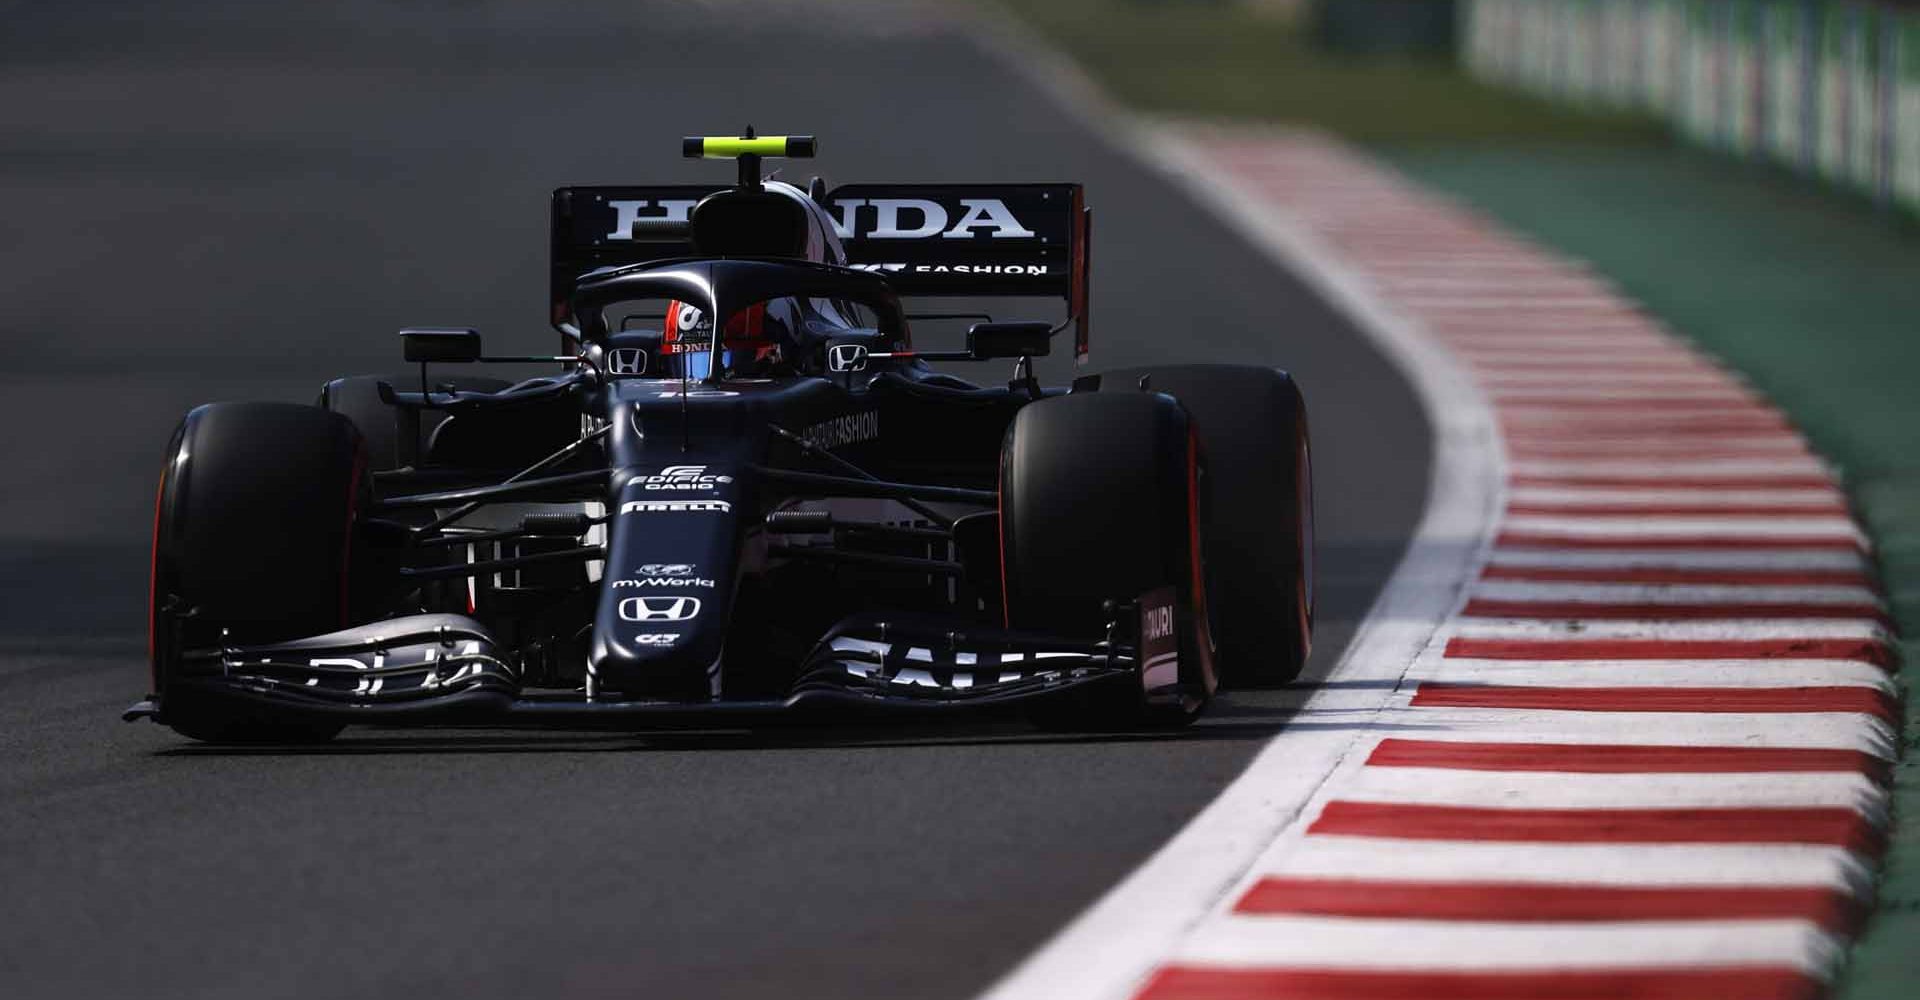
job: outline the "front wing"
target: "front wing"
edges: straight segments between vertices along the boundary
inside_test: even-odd
[[[291,642],[183,652],[168,692],[133,705],[123,717],[167,720],[166,701],[177,696],[221,703],[251,715],[383,724],[548,725],[643,729],[821,720],[847,716],[949,714],[1053,697],[1088,686],[1139,686],[1143,678],[1136,649],[1109,641],[1086,643],[917,616],[854,616],[830,630],[801,665],[787,697],[754,701],[629,700],[616,693],[523,689],[519,670],[484,627],[460,614],[415,615]]]

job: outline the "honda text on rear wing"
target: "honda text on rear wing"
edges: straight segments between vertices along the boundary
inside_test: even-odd
[[[850,184],[827,191],[816,180],[810,195],[827,209],[849,267],[879,273],[900,296],[981,297],[1052,297],[1062,299],[1075,333],[1075,359],[1084,362],[1088,349],[1090,212],[1079,184]],[[686,227],[696,204],[725,187],[706,185],[562,187],[553,193],[550,292],[553,321],[567,331],[572,325],[570,297],[582,276],[599,269],[695,255]]]

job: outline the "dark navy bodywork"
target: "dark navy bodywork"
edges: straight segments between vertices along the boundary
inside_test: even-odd
[[[261,645],[187,644],[188,629],[155,627],[156,694],[127,713],[165,720],[170,688],[260,715],[347,721],[536,722],[652,726],[758,720],[817,709],[946,710],[1058,695],[1092,685],[1144,687],[1138,636],[1143,594],[1113,594],[1111,620],[1097,634],[1049,635],[1006,628],[998,521],[1001,444],[1017,411],[1046,395],[1021,358],[1007,384],[978,386],[926,367],[894,288],[965,292],[926,251],[898,255],[918,277],[888,276],[890,249],[865,245],[850,262],[841,222],[814,196],[771,182],[766,191],[799,205],[804,244],[783,255],[703,253],[700,234],[651,249],[604,238],[610,216],[584,216],[588,205],[647,205],[644,195],[681,189],[563,189],[555,195],[555,320],[569,346],[562,373],[486,392],[396,378],[378,386],[403,439],[426,442],[399,467],[372,469],[370,495],[357,513],[355,607],[371,609],[341,631]],[[1008,186],[1008,201],[1029,220],[1054,212],[1066,229],[995,243],[985,231],[942,241],[960,273],[1020,272],[975,283],[989,293],[1061,291],[1085,349],[1085,216],[1076,186]],[[733,364],[724,319],[770,300],[792,303],[786,354],[769,371]],[[663,300],[693,305],[712,318],[708,342],[668,341],[661,331],[623,329],[624,303]],[[1178,679],[1143,692],[1149,703],[1206,697],[1214,685],[1209,666],[1183,661]],[[926,194],[912,187],[855,190],[845,221],[882,194]],[[952,217],[996,217],[971,197],[953,206]]]

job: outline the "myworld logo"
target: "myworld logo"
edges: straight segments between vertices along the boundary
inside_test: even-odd
[[[631,579],[614,580],[611,585],[616,588],[682,588],[686,587],[713,588],[717,583],[712,579],[684,576],[650,576]]]

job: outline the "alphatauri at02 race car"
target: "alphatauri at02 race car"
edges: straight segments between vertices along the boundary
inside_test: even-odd
[[[1271,685],[1294,677],[1308,650],[1313,611],[1309,443],[1303,400],[1286,373],[1259,367],[1172,365],[1081,376],[1066,390],[1037,385],[1030,362],[1070,329],[1079,361],[1087,355],[1090,215],[1077,184],[795,186],[761,178],[762,157],[812,155],[812,137],[757,137],[685,139],[686,155],[737,160],[732,186],[567,187],[552,196],[551,310],[565,347],[558,357],[487,358],[473,329],[402,330],[405,375],[341,377],[324,385],[317,404],[215,403],[191,410],[173,436],[159,488],[152,566],[152,694],[127,712],[213,742],[320,740],[353,723],[654,727],[732,725],[889,712],[940,714],[1019,702],[1039,724],[1082,730],[1178,725],[1201,711],[1219,685]],[[1063,322],[975,322],[957,350],[918,349],[910,322],[980,316],[909,316],[901,297],[1060,297]],[[448,364],[558,362],[558,373],[516,382],[446,373]],[[927,361],[1009,361],[1011,380],[980,386],[929,368]]]

